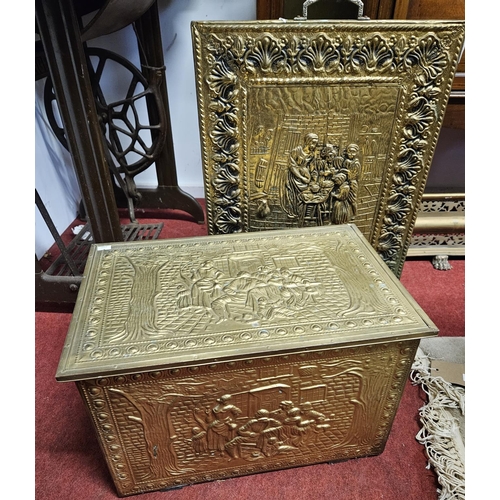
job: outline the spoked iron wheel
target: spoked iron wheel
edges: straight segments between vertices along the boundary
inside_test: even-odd
[[[153,73],[152,81],[148,81],[138,69],[126,59],[115,53],[102,48],[86,48],[90,78],[94,94],[98,117],[107,146],[106,156],[110,170],[115,180],[115,194],[118,195],[116,187],[126,196],[131,220],[135,223],[134,206],[141,198],[135,184],[134,177],[152,165],[163,147],[166,135],[166,122],[159,90],[160,77],[157,73]],[[56,136],[63,146],[68,150],[68,143],[61,121],[51,80],[48,77],[44,91],[44,100],[48,120]],[[147,123],[142,123],[145,116]],[[155,117],[156,121],[150,118]]]

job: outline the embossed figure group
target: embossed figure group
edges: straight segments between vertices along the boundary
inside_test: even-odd
[[[347,146],[341,156],[339,152],[339,147],[329,143],[324,144],[319,148],[319,139],[317,134],[309,133],[305,136],[303,144],[296,147],[290,152],[285,190],[285,205],[290,216],[297,219],[300,227],[310,223],[315,225],[336,224],[341,224],[349,222],[357,215],[357,204],[358,184],[361,167],[359,159],[359,145],[352,143]]]
[[[204,262],[201,267],[192,272],[180,272],[190,290],[179,294],[178,303],[180,308],[192,306],[202,307],[213,314],[217,324],[229,319],[241,322],[252,321],[258,319],[271,319],[277,316],[281,317],[288,316],[298,309],[314,302],[319,293],[318,284],[294,274],[288,268],[273,268],[269,266],[261,266],[254,272],[244,270],[237,272],[236,276],[229,276],[213,266],[210,262]]]
[[[315,443],[317,435],[330,427],[328,420],[323,414],[313,410],[311,402],[305,402],[298,406],[294,405],[292,401],[282,401],[278,409],[271,411],[264,409],[259,409],[253,417],[249,417],[244,421],[240,418],[241,410],[236,406],[230,403],[231,396],[226,394],[219,398],[216,405],[210,410],[198,409],[194,411],[194,418],[201,425],[193,427],[191,440],[194,452],[198,455],[208,453],[218,453],[222,456],[227,454],[232,458],[242,458],[250,460],[273,456],[295,450],[304,444]]]

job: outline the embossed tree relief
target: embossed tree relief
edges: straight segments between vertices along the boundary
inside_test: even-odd
[[[210,234],[216,234],[335,224],[355,223],[396,275],[400,275],[427,177],[464,39],[464,22],[424,22],[392,21],[278,22],[196,22],[192,24],[208,226]]]
[[[121,329],[110,338],[110,342],[129,342],[153,338],[160,336],[157,320],[157,308],[155,299],[158,294],[160,283],[160,277],[162,270],[170,265],[168,261],[165,263],[158,263],[151,260],[134,264],[127,256],[122,259],[126,264],[122,266],[123,279],[130,285],[130,293],[127,313],[123,320],[123,325]]]
[[[173,476],[190,472],[193,470],[179,465],[173,442],[177,438],[170,413],[172,406],[180,400],[195,397],[177,393],[169,393],[163,394],[159,388],[154,387],[145,392],[129,389],[125,390],[112,387],[108,389],[111,394],[127,400],[131,405],[136,414],[127,414],[126,418],[129,422],[138,423],[142,437],[141,445],[146,450],[145,470],[146,470],[144,479],[153,479],[168,476]]]

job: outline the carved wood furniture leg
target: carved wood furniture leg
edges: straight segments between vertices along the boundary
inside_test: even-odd
[[[183,210],[190,214],[200,223],[204,223],[204,213],[199,203],[190,195],[181,190],[178,185],[168,99],[167,87],[158,10],[156,1],[151,8],[136,21],[136,25],[141,59],[142,71],[149,81],[153,76],[152,72],[161,71],[163,108],[160,112],[164,112],[167,125],[165,145],[156,161],[156,166],[158,181],[158,189],[140,189],[142,196],[141,206],[152,208],[169,208]],[[156,115],[157,110],[152,106],[147,106],[151,122],[158,122]]]
[[[98,122],[94,99],[87,70],[87,64],[80,35],[80,30],[73,2],[61,0],[36,0],[36,18],[49,69],[74,165],[95,242],[123,241],[117,208],[113,193],[112,183],[105,157],[102,133]]]

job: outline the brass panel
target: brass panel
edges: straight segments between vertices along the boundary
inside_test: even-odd
[[[111,474],[120,496],[279,469],[377,454],[383,451],[419,340],[410,340],[360,347],[295,353],[287,356],[269,356],[241,361],[96,379],[76,383],[88,408]]]
[[[424,194],[412,237],[411,243],[408,253],[408,257],[425,256],[465,256],[465,193],[430,193]]]
[[[445,218],[440,212],[433,212],[435,213],[420,214],[417,219],[414,230],[415,234],[428,234],[444,232],[451,233],[465,233],[465,213],[448,213]]]
[[[57,380],[74,380],[214,363],[223,360],[247,359],[256,356],[336,346],[352,346],[369,343],[419,338],[437,334],[436,327],[416,303],[354,225],[343,225],[251,233],[137,242],[127,242],[93,245],[90,251],[79,294],[56,376]]]
[[[400,276],[441,126],[458,60],[463,46],[465,26],[463,21],[314,21],[196,22],[192,25],[208,227],[210,235],[354,222],[396,276]]]

